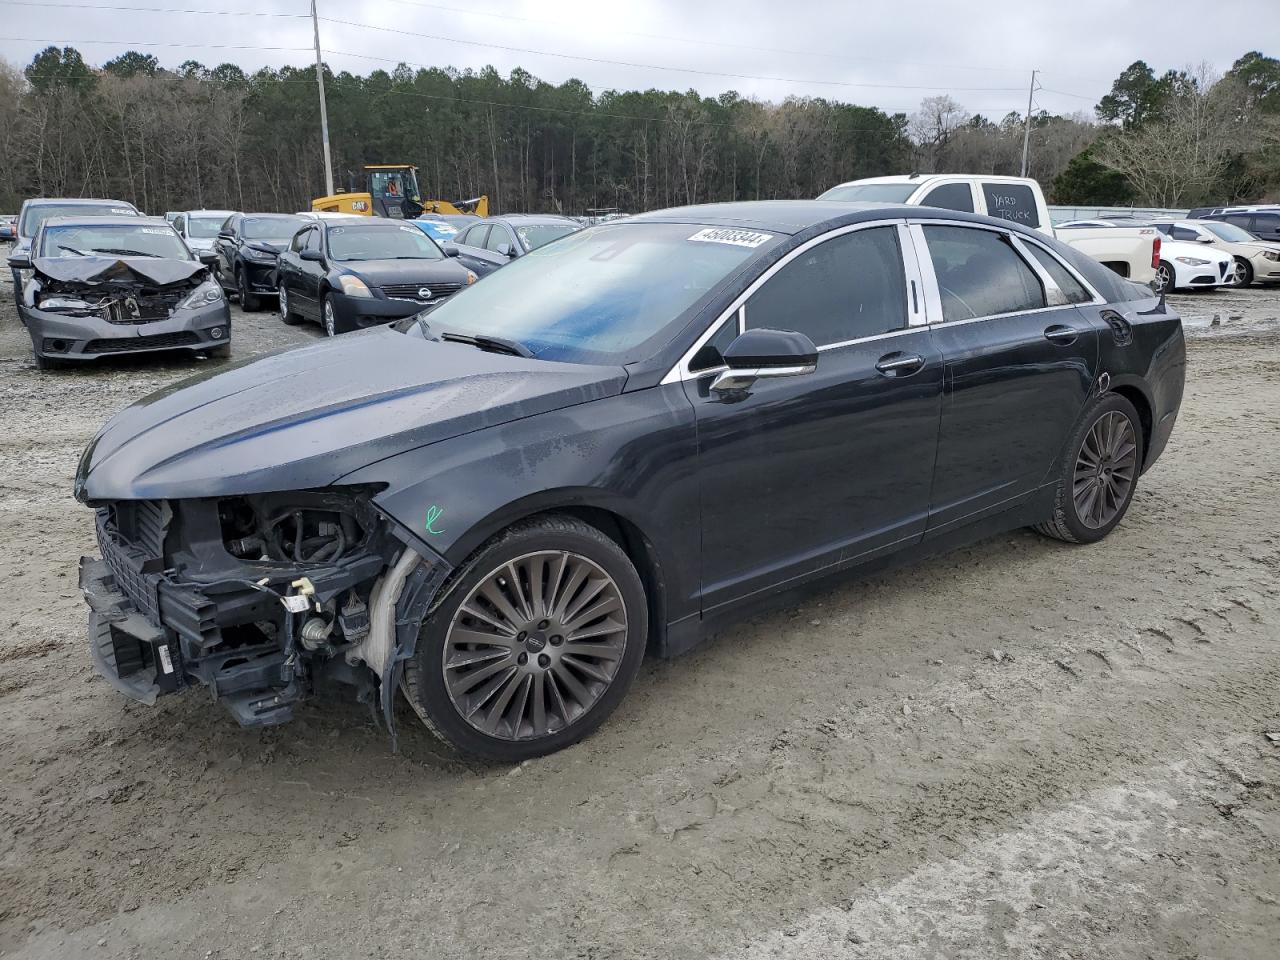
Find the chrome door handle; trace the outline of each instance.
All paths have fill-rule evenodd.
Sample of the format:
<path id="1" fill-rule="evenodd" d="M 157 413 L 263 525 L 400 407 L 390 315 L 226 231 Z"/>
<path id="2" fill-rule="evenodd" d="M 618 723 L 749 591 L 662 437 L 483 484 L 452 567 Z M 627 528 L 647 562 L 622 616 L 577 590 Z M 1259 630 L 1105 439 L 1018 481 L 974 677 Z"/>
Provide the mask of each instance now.
<path id="1" fill-rule="evenodd" d="M 1044 330 L 1043 335 L 1046 339 L 1052 342 L 1067 345 L 1075 342 L 1082 332 L 1070 326 L 1059 324 L 1055 324 L 1050 326 Z"/>
<path id="2" fill-rule="evenodd" d="M 903 376 L 916 372 L 924 366 L 925 362 L 922 356 L 916 355 L 910 355 L 899 352 L 884 355 L 875 365 L 876 370 L 888 376 Z"/>

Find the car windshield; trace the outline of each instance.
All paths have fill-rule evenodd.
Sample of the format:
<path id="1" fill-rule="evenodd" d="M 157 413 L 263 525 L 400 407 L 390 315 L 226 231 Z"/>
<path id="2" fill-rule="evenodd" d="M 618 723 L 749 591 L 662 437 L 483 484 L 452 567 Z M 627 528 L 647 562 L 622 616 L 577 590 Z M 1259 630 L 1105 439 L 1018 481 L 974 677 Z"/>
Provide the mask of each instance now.
<path id="1" fill-rule="evenodd" d="M 869 184 L 854 184 L 835 187 L 818 196 L 818 200 L 857 201 L 904 203 L 918 189 L 919 183 L 871 183 Z"/>
<path id="2" fill-rule="evenodd" d="M 248 240 L 263 240 L 283 244 L 288 242 L 297 231 L 310 222 L 306 217 L 282 216 L 271 216 L 245 217 L 241 223 L 241 235 Z"/>
<path id="3" fill-rule="evenodd" d="M 168 224 L 155 222 L 145 225 L 104 224 L 100 225 L 76 224 L 46 228 L 42 235 L 40 254 L 45 257 L 89 256 L 133 256 L 189 260 L 192 256 L 177 234 Z"/>
<path id="4" fill-rule="evenodd" d="M 187 233 L 189 237 L 199 239 L 211 239 L 217 237 L 222 225 L 226 221 L 226 216 L 212 217 L 198 217 L 190 216 L 187 222 Z"/>
<path id="5" fill-rule="evenodd" d="M 572 224 L 527 224 L 525 225 L 515 225 L 515 232 L 526 252 L 543 246 L 570 233 L 576 232 L 580 228 Z"/>
<path id="6" fill-rule="evenodd" d="M 447 240 L 453 238 L 458 233 L 458 229 L 450 224 L 441 221 L 427 220 L 419 220 L 415 221 L 419 228 L 435 239 L 440 240 Z"/>
<path id="7" fill-rule="evenodd" d="M 1258 238 L 1242 228 L 1235 225 L 1223 222 L 1207 222 L 1200 225 L 1224 241 L 1238 243 L 1256 242 Z"/>
<path id="8" fill-rule="evenodd" d="M 443 254 L 433 241 L 417 227 L 411 226 L 360 225 L 356 226 L 335 226 L 328 229 L 329 253 L 333 260 L 346 262 L 391 259 L 443 259 Z"/>
<path id="9" fill-rule="evenodd" d="M 139 216 L 138 211 L 128 204 L 81 204 L 67 203 L 65 204 L 32 204 L 22 213 L 18 231 L 21 237 L 32 238 L 45 219 L 60 217 Z"/>
<path id="10" fill-rule="evenodd" d="M 539 358 L 578 363 L 625 363 L 651 355 L 651 349 L 674 336 L 673 324 L 752 257 L 779 242 L 776 235 L 764 232 L 677 224 L 630 221 L 599 226 L 574 233 L 516 260 L 448 300 L 423 317 L 434 336 L 444 332 L 495 337 L 518 342 Z"/>

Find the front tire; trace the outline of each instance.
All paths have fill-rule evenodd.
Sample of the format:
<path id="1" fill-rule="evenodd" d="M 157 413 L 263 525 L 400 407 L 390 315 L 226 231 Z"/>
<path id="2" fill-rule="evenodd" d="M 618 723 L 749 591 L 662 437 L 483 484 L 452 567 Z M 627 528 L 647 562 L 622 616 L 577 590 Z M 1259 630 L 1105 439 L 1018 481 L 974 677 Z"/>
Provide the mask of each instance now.
<path id="1" fill-rule="evenodd" d="M 237 271 L 236 282 L 241 308 L 246 312 L 257 312 L 261 306 L 260 298 L 250 290 L 247 273 L 243 268 Z"/>
<path id="2" fill-rule="evenodd" d="M 1251 264 L 1245 259 L 1237 257 L 1234 264 L 1234 271 L 1235 285 L 1241 287 L 1245 287 L 1253 284 L 1254 274 Z"/>
<path id="3" fill-rule="evenodd" d="M 330 293 L 325 293 L 322 298 L 321 321 L 326 336 L 333 337 L 348 331 L 348 327 L 338 319 Z"/>
<path id="4" fill-rule="evenodd" d="M 1081 419 L 1068 444 L 1060 471 L 1052 517 L 1034 528 L 1044 535 L 1070 543 L 1094 543 L 1106 537 L 1123 518 L 1133 498 L 1145 451 L 1140 420 L 1132 403 L 1119 394 L 1109 393 L 1097 399 Z"/>
<path id="5" fill-rule="evenodd" d="M 647 639 L 647 603 L 640 577 L 621 546 L 597 529 L 571 517 L 549 516 L 518 524 L 482 546 L 458 572 L 442 601 L 422 623 L 415 655 L 406 665 L 403 691 L 430 731 L 461 752 L 497 761 L 518 762 L 566 748 L 594 731 L 621 702 L 640 667 Z"/>
<path id="6" fill-rule="evenodd" d="M 1156 275 L 1153 284 L 1153 288 L 1156 293 L 1162 295 L 1171 293 L 1175 290 L 1176 274 L 1171 265 L 1165 261 L 1161 261 L 1156 271 Z"/>

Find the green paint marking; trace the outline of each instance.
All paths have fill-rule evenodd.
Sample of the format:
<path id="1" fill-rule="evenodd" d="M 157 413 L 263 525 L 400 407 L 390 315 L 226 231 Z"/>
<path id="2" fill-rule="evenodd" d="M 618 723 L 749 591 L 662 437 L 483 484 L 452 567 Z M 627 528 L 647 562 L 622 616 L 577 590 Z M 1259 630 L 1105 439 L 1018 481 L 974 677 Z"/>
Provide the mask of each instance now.
<path id="1" fill-rule="evenodd" d="M 434 535 L 441 535 L 446 531 L 434 529 L 434 524 L 439 520 L 443 513 L 442 509 L 435 505 L 431 505 L 427 510 L 425 528 L 428 533 Z"/>

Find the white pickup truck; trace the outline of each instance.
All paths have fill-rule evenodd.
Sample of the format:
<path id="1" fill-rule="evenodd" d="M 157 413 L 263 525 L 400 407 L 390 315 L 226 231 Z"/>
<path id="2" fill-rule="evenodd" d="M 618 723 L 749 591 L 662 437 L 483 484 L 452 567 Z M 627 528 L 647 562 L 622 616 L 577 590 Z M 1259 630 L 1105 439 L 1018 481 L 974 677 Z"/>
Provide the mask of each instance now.
<path id="1" fill-rule="evenodd" d="M 1057 234 L 1052 227 L 1045 198 L 1038 182 L 1030 178 L 957 174 L 890 176 L 857 180 L 838 185 L 821 194 L 817 199 L 929 206 L 977 213 L 1008 220 L 1057 238 L 1099 261 L 1119 275 L 1143 284 L 1152 283 L 1160 262 L 1160 233 L 1150 226 L 1077 228 Z"/>

